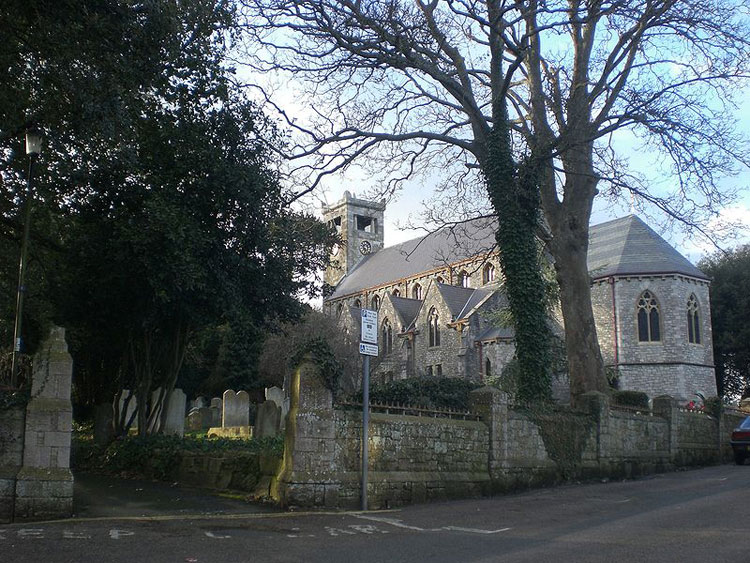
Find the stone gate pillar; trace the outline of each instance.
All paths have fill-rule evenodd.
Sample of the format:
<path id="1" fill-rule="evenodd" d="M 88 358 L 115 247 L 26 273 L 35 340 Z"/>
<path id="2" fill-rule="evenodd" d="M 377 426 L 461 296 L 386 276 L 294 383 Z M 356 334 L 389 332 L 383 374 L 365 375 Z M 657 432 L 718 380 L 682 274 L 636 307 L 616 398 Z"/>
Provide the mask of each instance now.
<path id="1" fill-rule="evenodd" d="M 22 521 L 69 517 L 72 513 L 73 493 L 73 478 L 70 468 L 70 457 L 72 422 L 72 408 L 70 399 L 72 367 L 72 359 L 68 352 L 64 328 L 54 327 L 34 358 L 31 395 L 26 412 L 26 425 L 24 439 L 23 464 L 17 476 L 16 487 L 15 520 Z"/>
<path id="2" fill-rule="evenodd" d="M 335 422 L 331 391 L 327 389 L 318 375 L 316 367 L 307 357 L 292 375 L 290 408 L 287 415 L 283 461 L 273 494 L 284 506 L 338 506 L 340 482 L 335 456 Z"/>

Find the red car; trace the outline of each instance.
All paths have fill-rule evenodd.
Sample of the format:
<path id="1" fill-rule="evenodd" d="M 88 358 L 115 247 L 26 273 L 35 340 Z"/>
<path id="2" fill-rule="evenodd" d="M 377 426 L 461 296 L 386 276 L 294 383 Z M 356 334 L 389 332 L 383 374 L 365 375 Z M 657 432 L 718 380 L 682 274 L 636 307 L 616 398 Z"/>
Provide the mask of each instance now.
<path id="1" fill-rule="evenodd" d="M 736 464 L 743 465 L 746 457 L 750 457 L 750 416 L 747 416 L 742 422 L 732 433 L 730 443 L 733 449 L 734 457 Z"/>

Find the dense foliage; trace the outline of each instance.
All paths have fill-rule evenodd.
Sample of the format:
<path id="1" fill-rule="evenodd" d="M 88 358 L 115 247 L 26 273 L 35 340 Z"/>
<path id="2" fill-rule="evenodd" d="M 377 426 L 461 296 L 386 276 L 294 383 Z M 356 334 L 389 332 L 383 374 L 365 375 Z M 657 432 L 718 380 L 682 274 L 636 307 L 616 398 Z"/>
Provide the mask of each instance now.
<path id="1" fill-rule="evenodd" d="M 283 455 L 283 438 L 279 436 L 272 438 L 245 440 L 214 438 L 163 436 L 130 436 L 117 440 L 106 446 L 98 446 L 86 440 L 79 434 L 75 436 L 73 462 L 75 467 L 99 472 L 123 474 L 133 477 L 162 479 L 169 478 L 179 464 L 180 456 L 184 454 L 204 453 L 218 455 L 236 455 L 251 454 L 266 455 L 279 458 Z"/>
<path id="2" fill-rule="evenodd" d="M 425 378 L 415 377 L 374 385 L 370 388 L 370 399 L 371 403 L 377 403 L 439 409 L 446 409 L 469 410 L 469 393 L 482 385 L 481 384 L 457 378 Z M 353 396 L 356 401 L 362 401 L 361 391 Z"/>
<path id="3" fill-rule="evenodd" d="M 718 396 L 726 398 L 737 398 L 750 392 L 750 245 L 744 245 L 728 253 L 721 252 L 705 258 L 699 263 L 700 269 L 712 278 L 710 298 L 712 327 Z"/>
<path id="4" fill-rule="evenodd" d="M 611 397 L 612 404 L 647 409 L 649 408 L 649 398 L 647 394 L 643 392 L 628 390 L 621 390 L 617 391 L 613 391 Z"/>
<path id="5" fill-rule="evenodd" d="M 321 284 L 315 273 L 322 267 L 333 239 L 327 227 L 311 216 L 290 210 L 290 197 L 277 180 L 275 156 L 268 147 L 282 143 L 272 124 L 235 88 L 226 43 L 234 28 L 232 3 L 215 0 L 137 2 L 68 0 L 31 3 L 16 1 L 2 4 L 0 15 L 0 59 L 13 79 L 0 82 L 0 218 L 3 231 L 0 235 L 0 281 L 8 298 L 13 292 L 22 220 L 19 215 L 28 162 L 22 143 L 24 129 L 31 122 L 41 125 L 47 139 L 33 173 L 34 200 L 24 337 L 29 353 L 52 320 L 68 329 L 68 342 L 75 361 L 76 403 L 88 405 L 111 401 L 117 388 L 135 389 L 139 399 L 139 428 L 147 429 L 146 419 L 165 415 L 158 404 L 149 404 L 152 388 L 173 389 L 186 363 L 193 379 L 213 375 L 238 387 L 252 387 L 262 331 L 277 321 L 296 319 L 303 311 L 298 297 L 315 293 Z M 14 303 L 9 299 L 2 303 L 0 337 L 10 344 Z M 204 345 L 218 339 L 215 357 L 203 358 Z"/>

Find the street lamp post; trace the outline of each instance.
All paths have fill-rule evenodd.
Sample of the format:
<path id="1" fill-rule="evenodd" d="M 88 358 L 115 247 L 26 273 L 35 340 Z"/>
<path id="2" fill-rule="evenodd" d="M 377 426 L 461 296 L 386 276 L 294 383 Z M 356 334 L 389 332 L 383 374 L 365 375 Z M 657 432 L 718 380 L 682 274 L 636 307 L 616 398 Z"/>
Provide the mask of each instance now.
<path id="1" fill-rule="evenodd" d="M 11 386 L 15 387 L 17 383 L 17 377 L 18 357 L 22 349 L 22 327 L 24 298 L 26 290 L 25 283 L 25 278 L 29 240 L 31 211 L 33 199 L 31 185 L 34 158 L 40 154 L 41 150 L 42 136 L 37 128 L 28 128 L 26 132 L 26 152 L 29 157 L 29 165 L 24 206 L 24 226 L 19 267 L 16 312 L 14 328 L 14 336 L 11 369 Z"/>

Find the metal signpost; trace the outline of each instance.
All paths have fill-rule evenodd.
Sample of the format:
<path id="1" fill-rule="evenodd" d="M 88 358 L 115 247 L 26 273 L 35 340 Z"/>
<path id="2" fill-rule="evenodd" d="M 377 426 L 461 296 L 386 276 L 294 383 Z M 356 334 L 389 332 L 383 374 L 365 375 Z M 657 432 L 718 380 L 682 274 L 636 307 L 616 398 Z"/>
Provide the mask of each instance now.
<path id="1" fill-rule="evenodd" d="M 361 309 L 361 335 L 359 347 L 360 353 L 363 357 L 363 423 L 362 446 L 362 480 L 361 489 L 362 511 L 367 510 L 368 459 L 369 455 L 368 449 L 369 435 L 369 360 L 370 356 L 378 357 L 378 350 L 377 339 L 378 335 L 377 326 L 377 311 Z"/>

